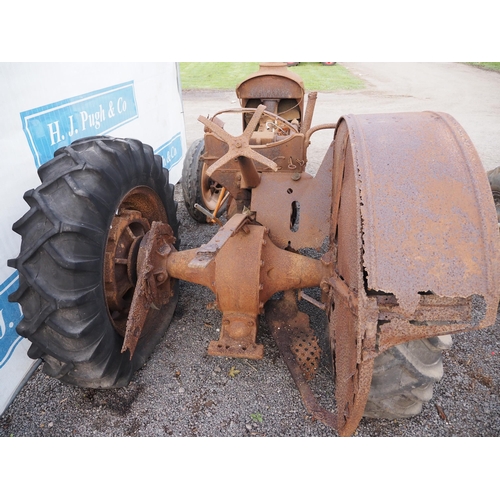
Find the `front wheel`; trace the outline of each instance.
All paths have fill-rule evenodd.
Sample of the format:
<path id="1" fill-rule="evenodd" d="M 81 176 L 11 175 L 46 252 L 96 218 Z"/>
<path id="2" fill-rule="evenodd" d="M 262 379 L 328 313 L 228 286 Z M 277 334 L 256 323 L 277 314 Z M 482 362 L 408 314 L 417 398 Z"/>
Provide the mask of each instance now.
<path id="1" fill-rule="evenodd" d="M 161 221 L 170 224 L 176 236 L 178 226 L 172 185 L 168 184 L 168 171 L 162 168 L 162 158 L 154 155 L 152 148 L 135 140 L 95 137 L 78 141 L 57 151 L 54 158 L 37 171 L 43 184 L 23 196 L 31 208 L 12 228 L 22 236 L 20 255 L 8 263 L 19 271 L 19 289 L 8 298 L 21 304 L 24 316 L 17 328 L 17 332 L 32 342 L 28 355 L 44 360 L 44 372 L 72 385 L 95 388 L 113 388 L 127 385 L 135 371 L 143 365 L 166 330 L 173 315 L 177 299 L 177 283 L 171 283 L 174 293 L 169 302 L 159 310 L 151 310 L 133 358 L 127 352 L 121 353 L 127 317 L 137 278 L 136 270 L 138 249 L 142 238 L 149 230 L 153 221 Z"/>
<path id="2" fill-rule="evenodd" d="M 188 150 L 184 161 L 181 181 L 185 205 L 191 217 L 198 222 L 203 223 L 207 223 L 207 216 L 195 208 L 196 203 L 211 213 L 216 209 L 222 186 L 211 179 L 207 174 L 207 166 L 202 157 L 205 151 L 204 139 L 202 138 L 193 142 Z M 218 211 L 217 216 L 221 214 L 227 207 L 227 203 L 224 203 Z"/>

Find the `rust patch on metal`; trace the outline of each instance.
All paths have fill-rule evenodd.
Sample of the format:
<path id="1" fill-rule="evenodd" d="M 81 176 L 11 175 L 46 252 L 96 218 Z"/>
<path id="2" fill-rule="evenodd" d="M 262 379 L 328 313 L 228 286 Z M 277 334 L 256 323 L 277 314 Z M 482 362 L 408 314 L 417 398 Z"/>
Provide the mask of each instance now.
<path id="1" fill-rule="evenodd" d="M 235 159 L 239 161 L 243 179 L 246 187 L 252 188 L 258 186 L 260 179 L 254 160 L 273 170 L 278 170 L 276 163 L 263 156 L 250 147 L 250 139 L 266 108 L 264 105 L 259 105 L 257 109 L 247 111 L 255 111 L 250 121 L 244 131 L 240 136 L 234 137 L 214 122 L 202 116 L 199 117 L 199 121 L 203 123 L 205 127 L 225 142 L 229 148 L 227 153 L 210 166 L 206 172 L 208 176 L 212 176 L 214 172 L 226 164 Z"/>
<path id="2" fill-rule="evenodd" d="M 321 350 L 316 336 L 312 330 L 300 330 L 293 333 L 290 347 L 302 371 L 304 377 L 307 382 L 313 379 L 319 367 L 321 355 Z"/>
<path id="3" fill-rule="evenodd" d="M 304 405 L 309 414 L 315 419 L 334 429 L 337 429 L 337 415 L 323 408 L 314 394 L 308 383 L 309 375 L 305 375 L 303 368 L 297 358 L 293 348 L 294 340 L 302 336 L 309 337 L 314 334 L 309 325 L 309 318 L 306 314 L 299 311 L 295 299 L 294 292 L 285 292 L 281 299 L 269 301 L 266 307 L 266 320 L 283 358 L 300 393 Z"/>
<path id="4" fill-rule="evenodd" d="M 105 288 L 106 300 L 115 328 L 121 335 L 125 334 L 127 314 L 130 306 L 137 277 L 136 269 L 139 246 L 144 236 L 150 229 L 149 221 L 143 217 L 140 211 L 121 210 L 113 220 L 106 246 L 104 264 Z"/>
<path id="5" fill-rule="evenodd" d="M 257 315 L 236 313 L 228 313 L 223 315 L 221 332 L 220 337 L 217 341 L 211 341 L 208 348 L 207 353 L 213 356 L 218 356 L 253 359 L 257 360 L 263 358 L 264 354 L 264 350 L 263 345 L 256 343 L 257 329 Z"/>
<path id="6" fill-rule="evenodd" d="M 125 336 L 127 318 L 132 299 L 137 278 L 137 261 L 139 246 L 144 236 L 149 230 L 153 221 L 168 222 L 166 212 L 158 195 L 150 188 L 142 186 L 130 191 L 122 200 L 112 221 L 106 245 L 104 261 L 104 282 L 106 302 L 110 317 L 117 332 L 121 335 Z"/>
<path id="7" fill-rule="evenodd" d="M 216 234 L 209 242 L 201 246 L 196 253 L 196 257 L 187 265 L 192 268 L 205 268 L 215 257 L 224 244 L 246 224 L 248 223 L 251 217 L 251 213 L 246 213 L 244 214 L 235 214 Z"/>
<path id="8" fill-rule="evenodd" d="M 421 295 L 419 303 L 412 317 L 408 319 L 405 313 L 401 311 L 395 295 L 374 295 L 377 302 L 379 313 L 379 327 L 376 350 L 369 352 L 365 350 L 365 356 L 374 356 L 395 345 L 412 340 L 428 337 L 460 332 L 477 328 L 479 322 L 473 318 L 472 313 L 473 299 L 458 297 L 439 297 L 435 295 Z"/>
<path id="9" fill-rule="evenodd" d="M 330 219 L 332 183 L 333 144 L 327 152 L 321 166 L 314 178 L 304 171 L 296 181 L 291 171 L 275 173 L 263 172 L 260 185 L 252 191 L 251 209 L 256 213 L 257 220 L 268 228 L 274 243 L 282 248 L 289 246 L 297 250 L 303 248 L 320 248 L 324 241 L 329 236 L 330 226 Z M 292 228 L 292 207 L 297 203 L 300 208 L 298 224 Z"/>
<path id="10" fill-rule="evenodd" d="M 130 353 L 130 359 L 132 359 L 137 344 L 142 334 L 144 325 L 151 309 L 159 310 L 163 305 L 167 304 L 173 293 L 172 282 L 166 270 L 166 261 L 170 253 L 174 250 L 173 244 L 175 240 L 172 229 L 168 224 L 155 221 L 152 225 L 151 229 L 143 239 L 140 245 L 138 259 L 138 274 L 136 287 L 133 296 L 127 321 L 125 336 L 121 352 L 123 353 L 128 349 Z"/>
<path id="11" fill-rule="evenodd" d="M 485 173 L 478 156 L 466 133 L 454 119 L 443 113 L 424 112 L 375 115 L 360 115 L 343 117 L 349 129 L 352 159 L 357 172 L 361 203 L 363 242 L 363 264 L 366 271 L 367 288 L 395 294 L 401 308 L 410 317 L 418 306 L 421 292 L 430 292 L 442 297 L 468 297 L 475 294 L 484 297 L 488 309 L 484 323 L 490 323 L 498 305 L 499 261 L 499 244 L 496 217 Z"/>

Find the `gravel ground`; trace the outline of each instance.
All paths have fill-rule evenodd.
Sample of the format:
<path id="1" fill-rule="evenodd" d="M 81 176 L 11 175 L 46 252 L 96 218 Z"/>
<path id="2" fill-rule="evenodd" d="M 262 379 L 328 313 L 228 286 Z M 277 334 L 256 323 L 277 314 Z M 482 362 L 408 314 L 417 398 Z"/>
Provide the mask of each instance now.
<path id="1" fill-rule="evenodd" d="M 147 363 L 127 388 L 104 391 L 71 387 L 44 375 L 39 368 L 0 420 L 0 436 L 336 436 L 335 431 L 310 418 L 304 409 L 300 397 L 265 323 L 261 321 L 259 337 L 265 348 L 265 358 L 260 361 L 210 357 L 206 353 L 208 342 L 217 339 L 222 314 L 206 306 L 214 300 L 212 292 L 199 286 L 182 282 L 178 307 L 167 333 Z M 486 330 L 455 335 L 453 349 L 444 353 L 444 378 L 435 387 L 434 397 L 419 416 L 403 420 L 362 420 L 355 436 L 498 436 L 500 432 L 500 400 L 499 383 L 500 329 L 498 324 Z M 178 214 L 181 221 L 181 249 L 197 247 L 209 239 L 215 228 L 193 222 L 180 201 Z M 333 381 L 328 356 L 324 354 L 321 368 L 313 384 L 324 405 L 333 409 Z M 306 304 L 303 309 L 310 314 L 313 328 L 321 335 L 327 330 L 322 312 Z M 176 198 L 181 201 L 180 186 L 176 186 Z"/>
<path id="2" fill-rule="evenodd" d="M 265 358 L 260 361 L 208 357 L 206 351 L 209 341 L 217 339 L 222 314 L 206 306 L 215 298 L 210 291 L 193 284 L 181 283 L 179 304 L 170 327 L 148 362 L 136 375 L 128 387 L 115 390 L 103 391 L 70 387 L 46 376 L 38 369 L 0 420 L 0 436 L 314 436 L 336 436 L 334 431 L 309 417 L 304 409 L 299 395 L 273 340 L 262 320 L 258 340 L 265 345 Z M 362 420 L 355 436 L 500 436 L 500 324 L 495 325 L 483 331 L 455 335 L 453 349 L 444 353 L 444 378 L 435 385 L 434 397 L 417 417 L 404 420 Z M 181 249 L 194 248 L 209 240 L 216 228 L 198 224 L 189 217 L 182 202 L 181 189 L 177 184 L 175 197 L 179 202 L 178 216 L 181 222 Z M 326 352 L 313 387 L 326 407 L 333 408 L 333 380 Z M 212 113 L 211 107 L 200 109 L 200 99 L 211 99 L 190 94 L 186 96 L 185 107 L 189 143 L 200 135 L 201 127 L 192 125 L 199 113 Z M 312 326 L 319 335 L 324 335 L 326 322 L 320 311 L 306 304 L 303 309 L 311 315 Z M 345 93 L 346 100 L 372 101 L 366 91 Z M 234 98 L 229 92 L 214 97 L 218 105 Z M 486 148 L 490 163 L 500 158 Z M 337 100 L 343 96 L 335 95 L 325 99 Z M 387 100 L 382 89 L 382 94 L 374 97 Z M 190 112 L 197 107 L 197 114 Z"/>

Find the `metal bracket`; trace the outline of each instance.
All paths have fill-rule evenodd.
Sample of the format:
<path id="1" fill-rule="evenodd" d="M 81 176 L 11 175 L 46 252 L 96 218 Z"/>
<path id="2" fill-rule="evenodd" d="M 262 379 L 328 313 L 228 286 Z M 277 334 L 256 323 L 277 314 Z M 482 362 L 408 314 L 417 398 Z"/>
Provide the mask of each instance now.
<path id="1" fill-rule="evenodd" d="M 263 359 L 264 351 L 263 345 L 255 343 L 257 332 L 257 317 L 249 314 L 242 314 L 228 313 L 223 316 L 220 338 L 216 341 L 211 341 L 208 348 L 208 354 L 214 356 L 223 356 L 239 358 L 256 359 Z"/>
<path id="2" fill-rule="evenodd" d="M 269 301 L 266 305 L 266 319 L 274 339 L 298 389 L 307 412 L 315 419 L 336 430 L 338 418 L 336 413 L 329 411 L 322 407 L 314 394 L 307 381 L 309 377 L 304 372 L 293 351 L 294 338 L 302 333 L 310 335 L 312 331 L 309 325 L 309 318 L 306 313 L 299 312 L 293 291 L 286 291 L 282 299 Z"/>
<path id="3" fill-rule="evenodd" d="M 252 213 L 245 213 L 243 214 L 235 214 L 216 234 L 209 242 L 201 246 L 196 254 L 196 257 L 189 262 L 188 267 L 193 268 L 203 268 L 207 267 L 227 241 L 250 221 Z"/>
<path id="4" fill-rule="evenodd" d="M 125 336 L 121 352 L 130 351 L 130 359 L 132 359 L 136 347 L 143 330 L 150 308 L 159 309 L 168 302 L 173 293 L 170 279 L 166 270 L 166 261 L 172 250 L 175 238 L 171 227 L 165 223 L 154 221 L 149 232 L 144 237 L 140 245 L 138 257 L 137 271 L 137 281 L 127 321 Z"/>

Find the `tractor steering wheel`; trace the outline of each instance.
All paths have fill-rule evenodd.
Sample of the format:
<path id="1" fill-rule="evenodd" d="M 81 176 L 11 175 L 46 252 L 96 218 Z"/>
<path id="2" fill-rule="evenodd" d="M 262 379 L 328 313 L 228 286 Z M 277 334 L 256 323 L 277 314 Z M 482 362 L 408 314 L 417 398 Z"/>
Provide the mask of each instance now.
<path id="1" fill-rule="evenodd" d="M 278 170 L 277 164 L 251 148 L 250 143 L 250 138 L 261 118 L 263 114 L 276 118 L 293 127 L 290 123 L 277 115 L 266 110 L 264 105 L 260 105 L 256 108 L 242 108 L 243 112 L 252 111 L 254 114 L 244 131 L 240 136 L 233 136 L 227 132 L 221 127 L 214 122 L 200 115 L 199 120 L 221 140 L 225 142 L 229 148 L 228 152 L 210 166 L 206 173 L 210 176 L 217 170 L 230 161 L 239 157 L 245 157 L 258 162 L 266 166 L 274 171 Z"/>

